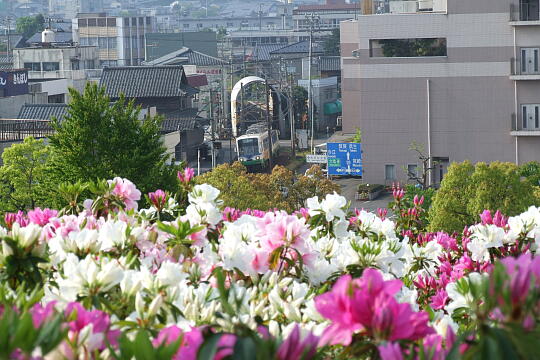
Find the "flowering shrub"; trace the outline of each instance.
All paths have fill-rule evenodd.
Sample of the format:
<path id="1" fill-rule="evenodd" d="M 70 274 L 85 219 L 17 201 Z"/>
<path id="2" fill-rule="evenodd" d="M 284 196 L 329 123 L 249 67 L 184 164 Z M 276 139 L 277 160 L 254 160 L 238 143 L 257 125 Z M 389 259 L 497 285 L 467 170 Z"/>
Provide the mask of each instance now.
<path id="1" fill-rule="evenodd" d="M 494 354 L 503 358 L 534 358 L 536 341 L 540 335 L 540 258 L 536 257 L 540 236 L 540 209 L 533 207 L 518 216 L 507 218 L 499 213 L 485 212 L 459 236 L 425 232 L 422 221 L 422 198 L 414 198 L 411 204 L 401 201 L 404 190 L 395 188 L 397 217 L 390 219 L 387 212 L 349 211 L 347 200 L 336 194 L 307 200 L 306 207 L 291 214 L 281 211 L 237 210 L 223 207 L 218 190 L 206 184 L 194 185 L 192 171 L 179 173 L 181 184 L 177 195 L 158 190 L 146 195 L 150 208 L 137 209 L 141 194 L 129 180 L 117 178 L 107 182 L 69 187 L 71 204 L 61 211 L 37 208 L 26 213 L 6 214 L 0 233 L 1 244 L 0 263 L 0 356 L 4 358 L 135 359 L 274 359 L 287 360 L 341 358 L 423 359 L 478 358 Z M 77 189 L 88 189 L 96 196 L 79 204 Z"/>

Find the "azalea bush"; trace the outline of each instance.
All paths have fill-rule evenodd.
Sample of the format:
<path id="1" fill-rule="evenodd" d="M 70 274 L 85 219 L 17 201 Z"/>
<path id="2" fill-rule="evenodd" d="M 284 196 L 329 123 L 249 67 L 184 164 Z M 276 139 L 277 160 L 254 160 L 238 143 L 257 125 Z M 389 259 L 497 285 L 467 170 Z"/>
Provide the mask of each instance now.
<path id="1" fill-rule="evenodd" d="M 540 258 L 535 255 L 540 243 L 540 208 L 532 207 L 520 215 L 509 217 L 486 210 L 460 234 L 425 231 L 423 199 L 418 196 L 407 202 L 403 189 L 394 188 L 395 208 L 392 219 L 384 208 L 372 214 L 363 210 L 350 211 L 347 199 L 335 193 L 308 199 L 304 207 L 293 212 L 249 210 L 242 211 L 224 206 L 219 190 L 207 184 L 196 184 L 191 168 L 178 174 L 179 186 L 176 194 L 158 190 L 143 195 L 130 180 L 124 178 L 60 186 L 67 205 L 59 210 L 37 208 L 28 212 L 6 213 L 0 233 L 0 358 L 25 359 L 355 359 L 537 358 L 536 342 L 540 337 Z M 143 197 L 150 206 L 138 208 Z"/>

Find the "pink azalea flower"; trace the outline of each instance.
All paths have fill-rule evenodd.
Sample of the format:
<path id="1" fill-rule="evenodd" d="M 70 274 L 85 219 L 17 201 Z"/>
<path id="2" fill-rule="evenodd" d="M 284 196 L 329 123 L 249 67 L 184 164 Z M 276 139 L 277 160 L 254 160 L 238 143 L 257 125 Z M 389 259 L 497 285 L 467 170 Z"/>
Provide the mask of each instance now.
<path id="1" fill-rule="evenodd" d="M 279 347 L 276 356 L 277 360 L 293 360 L 310 359 L 316 354 L 319 338 L 311 333 L 311 332 L 302 340 L 299 327 L 297 324 L 288 337 Z"/>
<path id="2" fill-rule="evenodd" d="M 320 340 L 320 345 L 330 345 L 341 344 L 346 346 L 350 344 L 354 333 L 363 329 L 357 314 L 353 311 L 355 304 L 352 297 L 354 291 L 352 279 L 351 275 L 344 275 L 338 279 L 331 291 L 315 297 L 315 305 L 318 312 L 324 317 L 332 321 L 331 325 L 324 332 Z"/>
<path id="3" fill-rule="evenodd" d="M 148 195 L 150 201 L 155 208 L 159 211 L 161 211 L 165 205 L 167 200 L 167 195 L 163 190 L 159 189 L 154 192 L 150 192 Z"/>
<path id="4" fill-rule="evenodd" d="M 214 360 L 221 360 L 231 355 L 233 355 L 234 350 L 234 346 L 237 340 L 235 335 L 229 334 L 226 334 L 222 335 L 218 342 L 218 350 L 214 358 Z"/>
<path id="5" fill-rule="evenodd" d="M 192 328 L 189 332 L 184 332 L 174 325 L 166 328 L 162 329 L 153 343 L 154 346 L 165 343 L 167 345 L 177 340 L 181 335 L 182 337 L 181 344 L 179 349 L 172 359 L 174 360 L 197 360 L 197 353 L 199 348 L 203 342 L 203 336 L 201 332 L 198 328 Z"/>
<path id="6" fill-rule="evenodd" d="M 40 327 L 45 321 L 49 320 L 54 313 L 56 301 L 51 301 L 44 307 L 38 303 L 33 306 L 30 311 L 32 318 L 33 324 L 36 329 Z"/>
<path id="7" fill-rule="evenodd" d="M 403 356 L 401 348 L 399 344 L 400 343 L 394 343 L 390 342 L 383 345 L 378 345 L 379 354 L 382 360 L 403 360 Z"/>
<path id="8" fill-rule="evenodd" d="M 446 304 L 446 303 L 449 298 L 447 292 L 443 289 L 439 289 L 435 295 L 431 298 L 431 305 L 433 309 L 438 310 L 443 309 Z"/>
<path id="9" fill-rule="evenodd" d="M 397 280 L 384 281 L 379 271 L 374 269 L 365 269 L 361 278 L 353 280 L 349 275 L 341 276 L 330 292 L 315 297 L 315 304 L 319 314 L 332 321 L 331 325 L 326 329 L 320 341 L 320 345 L 335 344 L 349 345 L 353 334 L 361 330 L 380 340 L 416 340 L 434 332 L 428 325 L 428 314 L 424 312 L 414 312 L 409 303 L 398 303 L 394 297 L 402 286 L 401 281 Z"/>
<path id="10" fill-rule="evenodd" d="M 118 338 L 120 335 L 120 330 L 110 330 L 111 322 L 108 314 L 99 310 L 88 311 L 79 302 L 70 302 L 66 308 L 65 313 L 68 318 L 73 317 L 73 320 L 68 323 L 68 327 L 70 331 L 70 337 L 75 337 L 86 327 L 90 325 L 92 326 L 92 334 L 102 334 L 104 337 L 94 337 L 92 340 L 93 342 L 87 346 L 89 351 L 102 350 L 106 347 L 106 339 L 111 345 L 116 346 Z"/>
<path id="11" fill-rule="evenodd" d="M 51 218 L 55 217 L 59 213 L 55 210 L 53 210 L 46 208 L 42 210 L 40 207 L 37 208 L 28 212 L 28 217 L 31 223 L 33 223 L 40 226 L 44 226 L 48 223 Z"/>
<path id="12" fill-rule="evenodd" d="M 112 194 L 118 197 L 124 202 L 126 206 L 126 210 L 134 209 L 136 210 L 138 206 L 137 201 L 141 200 L 141 193 L 132 182 L 127 179 L 123 179 L 119 177 L 116 177 L 112 180 L 108 180 L 108 184 L 114 184 L 114 187 L 112 191 Z"/>
<path id="13" fill-rule="evenodd" d="M 183 172 L 178 171 L 178 179 L 183 183 L 188 183 L 193 179 L 194 175 L 194 169 L 187 167 L 186 167 Z"/>

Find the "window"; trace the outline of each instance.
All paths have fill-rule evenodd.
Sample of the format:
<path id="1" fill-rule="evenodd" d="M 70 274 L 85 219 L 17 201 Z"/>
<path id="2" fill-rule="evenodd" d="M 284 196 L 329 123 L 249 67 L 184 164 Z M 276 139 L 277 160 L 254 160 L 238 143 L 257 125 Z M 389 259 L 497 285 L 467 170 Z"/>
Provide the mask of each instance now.
<path id="1" fill-rule="evenodd" d="M 522 129 L 529 130 L 536 130 L 540 129 L 540 104 L 527 104 L 522 106 Z"/>
<path id="2" fill-rule="evenodd" d="M 107 26 L 110 27 L 116 27 L 116 18 L 107 18 Z"/>
<path id="3" fill-rule="evenodd" d="M 84 68 L 87 69 L 94 69 L 95 67 L 95 61 L 93 60 L 85 60 L 84 63 Z"/>
<path id="4" fill-rule="evenodd" d="M 28 63 L 24 63 L 24 68 L 29 69 L 29 71 L 41 71 L 41 63 L 37 62 L 26 62 Z"/>
<path id="5" fill-rule="evenodd" d="M 151 25 L 151 17 L 146 17 L 146 25 Z"/>
<path id="6" fill-rule="evenodd" d="M 97 19 L 93 18 L 89 18 L 88 21 L 88 26 L 91 27 L 96 27 L 97 25 Z"/>
<path id="7" fill-rule="evenodd" d="M 447 45 L 446 38 L 410 38 L 406 39 L 392 39 L 370 40 L 370 57 L 422 57 L 447 56 Z"/>
<path id="8" fill-rule="evenodd" d="M 129 26 L 129 18 L 124 18 L 123 21 L 124 26 Z"/>
<path id="9" fill-rule="evenodd" d="M 42 63 L 43 69 L 43 71 L 58 71 L 59 69 L 59 62 L 44 62 Z"/>
<path id="10" fill-rule="evenodd" d="M 107 39 L 109 38 L 99 37 L 98 40 L 98 44 L 99 48 L 104 49 L 108 48 L 107 47 Z"/>
<path id="11" fill-rule="evenodd" d="M 407 167 L 407 174 L 409 179 L 414 179 L 418 177 L 418 168 L 417 164 L 408 164 Z"/>
<path id="12" fill-rule="evenodd" d="M 87 37 L 81 37 L 80 40 L 80 45 L 83 46 L 87 46 L 89 45 L 89 41 Z"/>
<path id="13" fill-rule="evenodd" d="M 396 180 L 395 179 L 395 165 L 391 164 L 387 164 L 386 166 L 385 164 L 385 180 L 390 181 Z"/>
<path id="14" fill-rule="evenodd" d="M 100 27 L 105 27 L 106 25 L 106 18 L 98 18 L 97 21 L 97 25 Z"/>
<path id="15" fill-rule="evenodd" d="M 96 37 L 89 37 L 87 38 L 88 40 L 88 45 L 93 46 L 98 46 L 98 38 Z"/>
<path id="16" fill-rule="evenodd" d="M 78 19 L 78 26 L 81 27 L 87 27 L 87 19 Z"/>
<path id="17" fill-rule="evenodd" d="M 234 23 L 230 22 L 229 23 L 228 21 L 226 26 L 229 28 L 230 28 L 234 27 Z"/>
<path id="18" fill-rule="evenodd" d="M 183 28 L 187 28 L 186 29 L 190 27 L 190 24 L 188 23 L 184 23 L 183 26 Z"/>
<path id="19" fill-rule="evenodd" d="M 117 45 L 117 39 L 114 37 L 109 37 L 108 40 L 108 47 L 111 49 L 116 49 Z"/>
<path id="20" fill-rule="evenodd" d="M 80 70 L 80 62 L 77 60 L 72 60 L 71 63 L 71 69 L 74 70 Z"/>

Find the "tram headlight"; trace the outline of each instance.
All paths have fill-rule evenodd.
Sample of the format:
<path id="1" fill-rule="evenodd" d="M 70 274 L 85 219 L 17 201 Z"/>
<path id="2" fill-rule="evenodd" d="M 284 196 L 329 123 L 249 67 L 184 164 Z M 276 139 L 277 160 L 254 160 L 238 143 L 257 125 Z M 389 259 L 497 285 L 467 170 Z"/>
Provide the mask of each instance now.
<path id="1" fill-rule="evenodd" d="M 262 158 L 260 156 L 256 156 L 255 159 L 255 160 L 259 160 Z"/>
<path id="2" fill-rule="evenodd" d="M 242 162 L 246 161 L 246 159 L 242 157 L 239 157 L 239 161 Z"/>

